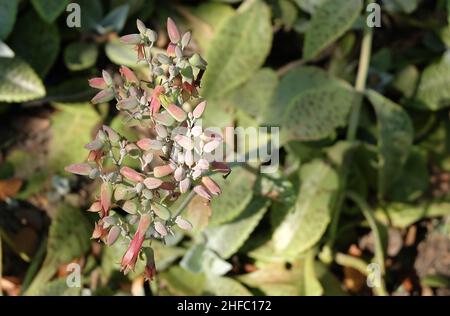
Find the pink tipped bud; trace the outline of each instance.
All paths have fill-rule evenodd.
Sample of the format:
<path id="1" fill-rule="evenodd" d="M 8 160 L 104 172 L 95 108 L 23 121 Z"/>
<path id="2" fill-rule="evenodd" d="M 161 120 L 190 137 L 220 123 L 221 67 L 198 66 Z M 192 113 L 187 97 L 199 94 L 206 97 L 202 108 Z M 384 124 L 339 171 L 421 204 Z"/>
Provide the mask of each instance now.
<path id="1" fill-rule="evenodd" d="M 194 148 L 194 143 L 192 139 L 191 138 L 184 135 L 176 135 L 174 138 L 174 139 L 179 145 L 185 149 L 190 151 L 191 150 Z"/>
<path id="2" fill-rule="evenodd" d="M 175 220 L 175 224 L 176 222 L 177 226 L 184 230 L 192 230 L 192 224 L 190 223 L 186 220 L 179 216 L 178 215 L 176 219 Z"/>
<path id="3" fill-rule="evenodd" d="M 177 43 L 180 41 L 180 33 L 174 21 L 169 17 L 167 21 L 167 29 L 169 38 L 171 42 L 176 44 Z"/>
<path id="4" fill-rule="evenodd" d="M 140 140 L 136 143 L 138 147 L 145 151 L 150 150 L 158 150 L 162 149 L 163 144 L 160 141 L 152 139 L 146 138 Z"/>
<path id="5" fill-rule="evenodd" d="M 88 81 L 90 86 L 91 87 L 93 88 L 102 90 L 107 88 L 108 86 L 105 81 L 102 77 L 95 77 L 97 78 L 93 78 Z"/>
<path id="6" fill-rule="evenodd" d="M 107 240 L 106 244 L 109 246 L 113 245 L 116 241 L 120 235 L 121 229 L 117 226 L 113 226 L 110 230 L 108 234 Z"/>
<path id="7" fill-rule="evenodd" d="M 179 185 L 180 191 L 182 193 L 186 193 L 190 188 L 191 183 L 191 179 L 190 178 L 186 178 L 182 180 Z"/>
<path id="8" fill-rule="evenodd" d="M 193 190 L 201 197 L 202 197 L 208 200 L 209 201 L 211 200 L 211 196 L 203 185 L 196 185 Z"/>
<path id="9" fill-rule="evenodd" d="M 120 72 L 121 74 L 128 82 L 136 84 L 139 84 L 139 80 L 136 76 L 134 72 L 132 70 L 125 66 L 121 66 L 120 68 Z"/>
<path id="10" fill-rule="evenodd" d="M 113 190 L 112 191 L 112 187 L 111 183 L 103 182 L 100 189 L 100 201 L 102 209 L 105 215 L 107 215 L 111 206 L 111 201 Z"/>
<path id="11" fill-rule="evenodd" d="M 174 104 L 171 104 L 167 106 L 166 109 L 169 113 L 176 121 L 181 122 L 185 121 L 187 117 L 187 115 L 185 111 L 180 107 Z"/>
<path id="12" fill-rule="evenodd" d="M 94 104 L 102 103 L 111 101 L 115 97 L 114 92 L 112 88 L 108 88 L 106 89 L 101 91 L 94 96 L 91 101 Z"/>
<path id="13" fill-rule="evenodd" d="M 206 101 L 203 101 L 197 105 L 194 110 L 193 113 L 194 118 L 198 119 L 199 118 L 202 116 L 205 110 L 207 103 Z"/>
<path id="14" fill-rule="evenodd" d="M 88 164 L 84 163 L 80 163 L 78 164 L 73 164 L 69 166 L 65 167 L 65 171 L 71 173 L 79 175 L 83 175 L 85 176 L 89 175 L 93 168 Z"/>
<path id="15" fill-rule="evenodd" d="M 100 139 L 96 139 L 85 145 L 85 148 L 89 150 L 98 150 L 102 148 L 103 147 L 103 143 Z"/>
<path id="16" fill-rule="evenodd" d="M 169 164 L 168 165 L 158 166 L 154 168 L 154 176 L 158 178 L 160 178 L 168 175 L 173 173 L 175 169 Z"/>
<path id="17" fill-rule="evenodd" d="M 131 34 L 123 36 L 120 39 L 120 41 L 126 44 L 135 45 L 140 44 L 141 40 L 141 35 L 139 34 Z"/>
<path id="18" fill-rule="evenodd" d="M 120 169 L 120 173 L 126 178 L 131 181 L 136 182 L 142 182 L 144 179 L 142 175 L 133 169 L 129 167 L 123 167 Z"/>
<path id="19" fill-rule="evenodd" d="M 211 194 L 216 195 L 216 196 L 221 194 L 221 190 L 218 184 L 213 180 L 209 177 L 206 176 L 202 177 L 202 182 L 203 184 Z"/>
<path id="20" fill-rule="evenodd" d="M 167 234 L 168 233 L 166 227 L 160 222 L 155 222 L 154 225 L 156 231 L 163 237 L 165 237 Z"/>
<path id="21" fill-rule="evenodd" d="M 91 212 L 96 213 L 100 212 L 102 209 L 102 207 L 100 201 L 95 201 L 87 211 Z"/>
<path id="22" fill-rule="evenodd" d="M 215 149 L 219 147 L 220 143 L 220 141 L 216 140 L 212 140 L 204 145 L 203 150 L 206 153 L 210 153 L 215 150 Z"/>
<path id="23" fill-rule="evenodd" d="M 161 185 L 163 182 L 162 180 L 155 178 L 149 177 L 144 180 L 144 184 L 148 189 L 153 190 L 151 189 L 156 189 L 161 186 Z"/>

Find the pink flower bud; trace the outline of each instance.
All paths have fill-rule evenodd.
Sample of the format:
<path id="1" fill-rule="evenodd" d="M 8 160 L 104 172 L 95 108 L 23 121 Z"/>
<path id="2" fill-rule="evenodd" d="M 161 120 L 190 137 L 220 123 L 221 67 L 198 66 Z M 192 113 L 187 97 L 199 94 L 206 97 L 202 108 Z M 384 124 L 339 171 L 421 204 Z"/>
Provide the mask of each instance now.
<path id="1" fill-rule="evenodd" d="M 91 101 L 94 104 L 102 103 L 111 101 L 115 97 L 114 92 L 112 88 L 108 88 L 106 89 L 101 91 L 94 96 Z"/>
<path id="2" fill-rule="evenodd" d="M 180 166 L 175 170 L 174 175 L 175 180 L 179 182 L 180 181 L 184 179 L 185 175 L 185 171 L 183 167 Z"/>
<path id="3" fill-rule="evenodd" d="M 129 98 L 124 99 L 120 100 L 117 104 L 117 107 L 122 110 L 131 110 L 135 108 L 139 103 L 139 102 L 135 97 L 131 97 Z"/>
<path id="4" fill-rule="evenodd" d="M 95 223 L 95 226 L 92 234 L 91 239 L 101 239 L 106 236 L 107 232 L 107 231 L 103 226 L 103 222 L 104 221 L 100 220 L 99 221 Z"/>
<path id="5" fill-rule="evenodd" d="M 169 164 L 168 165 L 158 166 L 154 168 L 154 176 L 158 178 L 160 178 L 168 175 L 174 172 L 175 169 Z"/>
<path id="6" fill-rule="evenodd" d="M 112 186 L 111 184 L 107 182 L 103 182 L 100 189 L 100 201 L 103 212 L 103 216 L 108 216 L 111 205 L 111 201 L 113 190 L 112 191 Z"/>
<path id="7" fill-rule="evenodd" d="M 197 119 L 201 117 L 204 112 L 204 111 L 206 107 L 207 103 L 206 101 L 203 101 L 197 105 L 193 112 L 193 117 Z"/>
<path id="8" fill-rule="evenodd" d="M 158 150 L 162 149 L 163 144 L 160 141 L 152 139 L 146 138 L 140 140 L 136 143 L 138 147 L 145 151 L 150 150 Z"/>
<path id="9" fill-rule="evenodd" d="M 164 108 L 166 108 L 166 109 L 169 113 L 176 121 L 181 122 L 185 121 L 187 117 L 187 115 L 182 108 L 174 104 L 171 104 Z"/>
<path id="10" fill-rule="evenodd" d="M 85 176 L 89 175 L 92 169 L 92 167 L 88 164 L 84 163 L 81 163 L 77 164 L 73 164 L 69 166 L 65 167 L 65 171 L 71 173 L 79 175 L 85 175 Z"/>
<path id="11" fill-rule="evenodd" d="M 168 56 L 172 57 L 176 57 L 175 50 L 177 46 L 176 44 L 170 43 L 169 44 L 167 48 L 167 52 L 166 50 Z"/>
<path id="12" fill-rule="evenodd" d="M 206 153 L 210 153 L 215 150 L 215 149 L 219 147 L 220 143 L 220 141 L 216 140 L 212 140 L 204 145 L 203 150 Z"/>
<path id="13" fill-rule="evenodd" d="M 102 148 L 103 147 L 103 143 L 100 139 L 96 139 L 85 145 L 85 148 L 89 150 L 98 150 Z"/>
<path id="14" fill-rule="evenodd" d="M 165 138 L 168 136 L 168 133 L 166 128 L 162 125 L 157 124 L 155 127 L 155 130 L 158 136 L 164 139 Z"/>
<path id="15" fill-rule="evenodd" d="M 116 241 L 120 235 L 121 229 L 117 226 L 113 226 L 110 230 L 108 234 L 107 240 L 106 244 L 109 246 L 113 245 Z"/>
<path id="16" fill-rule="evenodd" d="M 87 211 L 96 213 L 101 211 L 102 209 L 102 207 L 100 201 L 95 201 Z"/>
<path id="17" fill-rule="evenodd" d="M 191 150 L 194 148 L 194 143 L 192 139 L 191 138 L 184 135 L 176 135 L 174 138 L 175 141 L 181 146 L 185 149 L 190 151 Z"/>
<path id="18" fill-rule="evenodd" d="M 208 200 L 209 201 L 211 200 L 211 196 L 203 185 L 196 185 L 193 190 L 201 197 L 202 197 Z"/>
<path id="19" fill-rule="evenodd" d="M 179 185 L 180 191 L 182 193 L 186 193 L 189 189 L 191 184 L 191 180 L 190 178 L 186 178 L 182 180 Z"/>
<path id="20" fill-rule="evenodd" d="M 161 186 L 161 185 L 163 182 L 162 180 L 155 178 L 149 177 L 144 180 L 144 184 L 148 189 L 153 190 L 151 189 L 156 189 Z"/>
<path id="21" fill-rule="evenodd" d="M 169 38 L 171 42 L 176 44 L 177 43 L 180 41 L 180 33 L 174 21 L 169 17 L 167 21 L 167 29 Z"/>
<path id="22" fill-rule="evenodd" d="M 103 125 L 103 129 L 106 133 L 108 135 L 108 139 L 113 143 L 120 141 L 120 137 L 118 133 L 116 132 L 111 128 L 105 125 Z"/>
<path id="23" fill-rule="evenodd" d="M 88 81 L 89 82 L 89 86 L 93 88 L 102 90 L 107 88 L 108 86 L 105 81 L 102 77 L 95 77 L 97 78 L 93 78 Z"/>
<path id="24" fill-rule="evenodd" d="M 131 181 L 136 182 L 142 182 L 144 179 L 142 175 L 133 169 L 129 167 L 123 167 L 120 169 L 120 173 L 126 178 Z"/>
<path id="25" fill-rule="evenodd" d="M 221 194 L 221 190 L 218 184 L 208 176 L 204 176 L 203 178 L 202 176 L 202 183 L 207 189 L 211 194 L 216 195 L 216 196 Z"/>
<path id="26" fill-rule="evenodd" d="M 152 92 L 152 93 L 150 97 L 150 110 L 153 115 L 159 112 L 161 105 L 161 103 L 159 99 L 160 94 L 164 93 L 165 91 L 164 87 L 160 86 L 156 86 Z"/>
<path id="27" fill-rule="evenodd" d="M 188 230 L 188 231 L 192 230 L 192 224 L 190 223 L 186 220 L 179 216 L 178 215 L 176 219 L 175 220 L 175 224 L 176 222 L 177 226 L 184 230 Z"/>
<path id="28" fill-rule="evenodd" d="M 139 34 L 131 34 L 127 35 L 120 37 L 120 41 L 121 41 L 126 44 L 130 44 L 135 45 L 140 44 L 141 40 L 141 35 Z"/>
<path id="29" fill-rule="evenodd" d="M 139 84 L 139 80 L 136 76 L 132 70 L 125 66 L 121 66 L 120 68 L 120 72 L 121 74 L 128 82 L 136 84 Z"/>
<path id="30" fill-rule="evenodd" d="M 151 223 L 151 218 L 149 214 L 145 214 L 141 216 L 138 227 L 134 236 L 130 243 L 128 248 L 122 259 L 121 264 L 121 271 L 124 271 L 125 274 L 134 269 L 138 256 L 145 238 L 145 235 Z"/>
<path id="31" fill-rule="evenodd" d="M 167 230 L 165 226 L 160 222 L 155 222 L 154 225 L 156 231 L 163 237 L 165 237 L 167 234 Z"/>

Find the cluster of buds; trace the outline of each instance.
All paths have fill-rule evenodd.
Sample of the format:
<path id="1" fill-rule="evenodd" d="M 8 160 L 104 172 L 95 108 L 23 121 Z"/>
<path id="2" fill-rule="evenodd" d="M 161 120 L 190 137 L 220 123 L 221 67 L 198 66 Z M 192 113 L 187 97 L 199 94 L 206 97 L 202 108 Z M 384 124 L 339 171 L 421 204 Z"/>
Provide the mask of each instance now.
<path id="1" fill-rule="evenodd" d="M 189 200 L 196 194 L 202 197 L 207 204 L 212 197 L 221 193 L 220 186 L 209 176 L 216 171 L 228 175 L 230 170 L 227 165 L 214 159 L 222 145 L 221 130 L 203 129 L 201 119 L 207 104 L 198 91 L 203 73 L 208 65 L 199 54 L 187 55 L 186 48 L 192 36 L 189 32 L 182 35 L 173 21 L 169 17 L 167 27 L 170 41 L 166 54 L 153 55 L 151 51 L 158 35 L 152 30 L 147 28 L 141 20 L 136 21 L 139 34 L 132 34 L 121 37 L 122 42 L 135 46 L 139 62 L 146 63 L 149 68 L 149 78 L 141 78 L 132 70 L 124 66 L 120 66 L 120 76 L 113 77 L 104 70 L 102 77 L 89 80 L 90 86 L 101 90 L 92 100 L 92 104 L 115 100 L 117 109 L 148 130 L 153 137 L 143 138 L 133 143 L 106 125 L 99 129 L 95 139 L 85 146 L 89 151 L 87 162 L 68 166 L 66 171 L 102 181 L 98 200 L 93 203 L 89 210 L 98 213 L 100 217 L 94 228 L 93 237 L 111 245 L 121 237 L 130 243 L 122 259 L 121 270 L 126 273 L 134 268 L 140 254 L 144 255 L 147 261 L 145 272 L 146 278 L 151 280 L 155 273 L 155 264 L 151 247 L 151 240 L 164 241 L 169 234 L 173 234 L 173 226 L 186 230 L 192 229 L 191 224 L 179 215 Z M 186 196 L 176 211 L 170 209 L 181 196 Z M 143 247 L 145 240 L 150 240 L 147 246 Z M 124 212 L 128 214 L 124 217 L 119 215 Z"/>

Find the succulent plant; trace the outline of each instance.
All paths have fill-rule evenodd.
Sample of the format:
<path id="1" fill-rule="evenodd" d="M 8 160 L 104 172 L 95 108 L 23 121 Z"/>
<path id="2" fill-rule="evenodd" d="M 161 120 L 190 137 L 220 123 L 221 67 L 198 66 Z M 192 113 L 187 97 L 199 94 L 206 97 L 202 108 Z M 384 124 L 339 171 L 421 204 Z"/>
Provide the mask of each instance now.
<path id="1" fill-rule="evenodd" d="M 142 246 L 147 239 L 164 241 L 169 234 L 173 234 L 173 225 L 185 230 L 192 228 L 191 224 L 180 215 L 183 209 L 195 194 L 204 198 L 206 203 L 221 193 L 220 187 L 210 176 L 213 172 L 230 173 L 230 168 L 219 159 L 215 161 L 213 153 L 221 146 L 222 138 L 219 132 L 203 128 L 201 119 L 208 103 L 199 94 L 201 79 L 208 63 L 198 54 L 188 55 L 186 49 L 192 36 L 189 32 L 182 34 L 170 17 L 166 25 L 170 41 L 165 54 L 159 53 L 154 55 L 152 49 L 157 38 L 156 32 L 146 27 L 142 21 L 136 20 L 139 33 L 122 36 L 121 41 L 135 47 L 139 61 L 148 65 L 150 77 L 144 78 L 125 66 L 120 66 L 120 75 L 114 76 L 103 70 L 102 76 L 89 81 L 90 86 L 100 90 L 91 101 L 95 104 L 115 100 L 116 108 L 155 136 L 132 142 L 107 126 L 101 127 L 94 140 L 85 146 L 89 151 L 87 162 L 68 166 L 65 171 L 101 180 L 99 196 L 88 211 L 99 213 L 100 218 L 95 226 L 92 238 L 102 240 L 108 245 L 114 244 L 121 236 L 130 243 L 122 259 L 121 270 L 126 273 L 133 269 L 140 254 L 145 254 L 147 261 L 145 273 L 147 279 L 152 279 L 155 273 L 155 265 L 152 248 Z M 129 157 L 138 162 L 139 168 L 133 168 L 125 163 Z M 186 196 L 175 211 L 170 208 L 181 196 Z M 125 219 L 112 209 L 120 209 L 129 214 Z"/>

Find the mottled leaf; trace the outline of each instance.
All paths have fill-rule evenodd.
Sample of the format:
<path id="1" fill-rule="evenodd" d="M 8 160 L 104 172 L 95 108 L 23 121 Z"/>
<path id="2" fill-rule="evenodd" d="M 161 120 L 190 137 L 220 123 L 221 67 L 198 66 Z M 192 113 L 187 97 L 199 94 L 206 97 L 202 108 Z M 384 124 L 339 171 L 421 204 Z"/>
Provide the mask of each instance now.
<path id="1" fill-rule="evenodd" d="M 315 57 L 324 49 L 345 33 L 353 24 L 359 15 L 362 9 L 362 0 L 326 0 L 314 13 L 305 36 L 304 50 L 303 51 L 305 59 L 311 59 Z"/>
<path id="2" fill-rule="evenodd" d="M 272 38 L 272 33 L 269 10 L 262 0 L 252 0 L 245 3 L 239 8 L 237 14 L 233 15 L 225 22 L 221 26 L 212 40 L 206 55 L 206 59 L 208 62 L 208 68 L 203 79 L 203 85 L 202 94 L 207 98 L 218 97 L 239 86 L 251 77 L 254 72 L 263 64 L 270 50 Z"/>
<path id="3" fill-rule="evenodd" d="M 367 95 L 375 110 L 378 122 L 379 172 L 379 194 L 385 194 L 393 183 L 399 177 L 409 155 L 413 140 L 413 128 L 412 123 L 407 113 L 398 105 L 374 91 L 370 90 Z"/>
<path id="4" fill-rule="evenodd" d="M 0 102 L 21 102 L 36 99 L 45 96 L 45 88 L 40 79 L 29 65 L 20 59 L 18 58 L 10 59 L 12 58 L 0 58 Z"/>
<path id="5" fill-rule="evenodd" d="M 274 249 L 278 252 L 290 255 L 298 254 L 310 248 L 318 242 L 324 233 L 330 220 L 330 214 L 339 185 L 338 177 L 336 171 L 321 160 L 316 160 L 303 166 L 300 171 L 300 178 L 301 184 L 298 197 L 293 208 L 289 211 L 275 230 L 273 235 Z"/>

